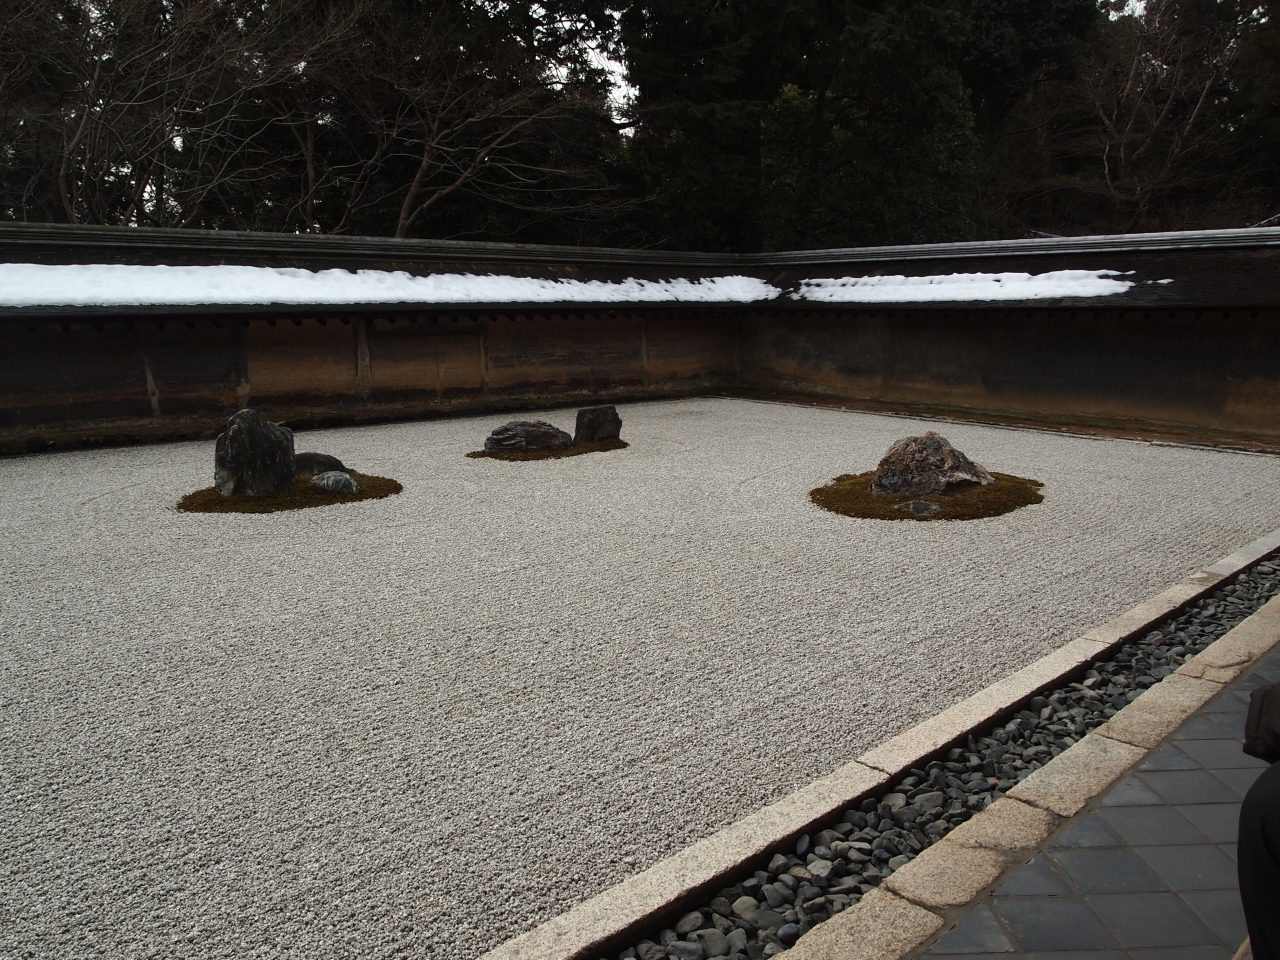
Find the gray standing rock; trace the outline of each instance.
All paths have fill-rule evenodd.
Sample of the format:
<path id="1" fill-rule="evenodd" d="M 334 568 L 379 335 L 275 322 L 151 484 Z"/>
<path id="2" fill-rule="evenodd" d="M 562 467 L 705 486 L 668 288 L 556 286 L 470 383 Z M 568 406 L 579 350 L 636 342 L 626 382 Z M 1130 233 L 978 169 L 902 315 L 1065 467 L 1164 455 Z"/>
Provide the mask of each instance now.
<path id="1" fill-rule="evenodd" d="M 335 470 L 318 474 L 311 478 L 310 484 L 334 493 L 354 494 L 359 493 L 360 488 L 357 482 L 345 472 Z"/>
<path id="2" fill-rule="evenodd" d="M 614 405 L 604 405 L 579 409 L 577 413 L 574 443 L 580 443 L 620 438 L 621 419 Z"/>
<path id="3" fill-rule="evenodd" d="M 296 476 L 316 475 L 332 471 L 351 472 L 338 458 L 326 454 L 314 452 L 302 452 L 295 455 L 295 472 Z"/>
<path id="4" fill-rule="evenodd" d="M 930 431 L 922 436 L 904 438 L 891 445 L 877 467 L 871 483 L 872 493 L 882 496 L 922 496 L 949 492 L 966 487 L 992 484 L 994 480 L 990 473 L 953 447 L 946 439 L 935 432 Z"/>
<path id="5" fill-rule="evenodd" d="M 485 441 L 484 449 L 487 453 L 510 451 L 552 449 L 566 448 L 572 445 L 574 441 L 568 434 L 551 424 L 541 421 L 513 421 L 495 429 Z"/>
<path id="6" fill-rule="evenodd" d="M 215 487 L 221 495 L 258 495 L 284 492 L 292 488 L 295 475 L 295 454 L 292 430 L 263 419 L 254 409 L 244 409 L 229 418 L 226 431 L 217 436 L 215 450 Z"/>

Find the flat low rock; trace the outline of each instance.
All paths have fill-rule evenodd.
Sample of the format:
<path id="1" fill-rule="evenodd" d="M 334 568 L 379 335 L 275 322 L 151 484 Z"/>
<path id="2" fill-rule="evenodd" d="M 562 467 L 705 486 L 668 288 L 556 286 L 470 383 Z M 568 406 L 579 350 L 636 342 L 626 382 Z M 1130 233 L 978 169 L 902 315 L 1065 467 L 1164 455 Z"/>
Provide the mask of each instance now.
<path id="1" fill-rule="evenodd" d="M 602 405 L 579 409 L 577 413 L 574 439 L 575 443 L 592 442 L 619 438 L 622 421 L 614 405 Z"/>
<path id="2" fill-rule="evenodd" d="M 316 474 L 310 481 L 311 485 L 336 493 L 354 494 L 360 491 L 359 485 L 353 478 L 343 471 L 334 470 Z"/>
<path id="3" fill-rule="evenodd" d="M 339 471 L 345 473 L 351 473 L 350 468 L 346 467 L 340 459 L 331 455 L 315 452 L 302 452 L 295 455 L 295 476 L 317 475 L 333 471 Z"/>
<path id="4" fill-rule="evenodd" d="M 292 430 L 263 419 L 254 409 L 237 411 L 229 420 L 226 431 L 217 437 L 215 449 L 215 487 L 221 495 L 260 495 L 284 492 L 292 487 L 295 475 L 295 452 Z"/>
<path id="5" fill-rule="evenodd" d="M 967 487 L 992 484 L 995 480 L 986 469 L 975 463 L 938 433 L 929 430 L 923 436 L 905 437 L 891 445 L 878 465 L 871 482 L 872 493 L 881 496 L 925 496 L 933 494 L 943 494 Z"/>
<path id="6" fill-rule="evenodd" d="M 484 450 L 489 453 L 496 452 L 527 450 L 558 449 L 571 446 L 575 441 L 568 433 L 545 421 L 513 421 L 495 429 L 485 441 Z"/>

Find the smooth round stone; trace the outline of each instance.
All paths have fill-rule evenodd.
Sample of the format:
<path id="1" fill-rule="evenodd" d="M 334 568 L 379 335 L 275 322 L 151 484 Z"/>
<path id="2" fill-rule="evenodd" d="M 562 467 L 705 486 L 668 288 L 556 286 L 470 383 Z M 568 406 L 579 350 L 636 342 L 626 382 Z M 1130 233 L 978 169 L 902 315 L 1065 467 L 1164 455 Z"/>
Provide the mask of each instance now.
<path id="1" fill-rule="evenodd" d="M 354 494 L 359 492 L 359 485 L 354 479 L 344 472 L 334 470 L 314 475 L 309 484 L 334 493 Z"/>

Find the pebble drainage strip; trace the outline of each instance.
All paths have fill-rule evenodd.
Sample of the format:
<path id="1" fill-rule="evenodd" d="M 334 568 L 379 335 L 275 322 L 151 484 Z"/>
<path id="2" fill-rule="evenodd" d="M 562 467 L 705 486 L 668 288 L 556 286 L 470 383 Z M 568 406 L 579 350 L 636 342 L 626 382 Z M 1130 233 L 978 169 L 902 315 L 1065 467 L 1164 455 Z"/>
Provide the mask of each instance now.
<path id="1" fill-rule="evenodd" d="M 900 867 L 1127 706 L 1146 689 L 1166 677 L 1280 593 L 1280 564 L 1275 553 L 1160 624 L 1139 640 L 1131 640 L 1086 671 L 1083 679 L 1033 698 L 1006 723 L 968 737 L 965 746 L 950 749 L 945 758 L 914 769 L 889 792 L 845 811 L 841 822 L 828 829 L 798 837 L 793 854 L 776 854 L 749 878 L 724 890 L 705 907 L 685 913 L 673 927 L 620 952 L 617 960 L 761 960 L 783 952 L 812 927 L 846 909 Z"/>

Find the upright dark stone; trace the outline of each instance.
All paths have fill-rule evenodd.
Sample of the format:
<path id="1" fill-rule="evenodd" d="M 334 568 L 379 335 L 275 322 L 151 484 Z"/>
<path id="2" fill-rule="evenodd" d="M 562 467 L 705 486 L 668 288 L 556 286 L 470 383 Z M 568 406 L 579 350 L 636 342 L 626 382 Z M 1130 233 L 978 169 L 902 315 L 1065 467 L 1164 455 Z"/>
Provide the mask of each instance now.
<path id="1" fill-rule="evenodd" d="M 572 446 L 573 440 L 568 434 L 551 424 L 541 421 L 513 421 L 495 429 L 485 441 L 484 450 L 488 453 L 521 450 L 557 449 Z"/>
<path id="2" fill-rule="evenodd" d="M 351 472 L 339 459 L 330 455 L 314 452 L 296 453 L 295 462 L 295 472 L 296 476 L 316 475 L 332 471 Z"/>
<path id="3" fill-rule="evenodd" d="M 238 412 L 229 419 L 226 431 L 217 437 L 215 456 L 215 486 L 222 495 L 257 495 L 283 492 L 293 487 L 295 474 L 295 457 L 292 430 L 264 420 L 255 410 L 247 409 Z"/>
<path id="4" fill-rule="evenodd" d="M 579 409 L 577 413 L 574 442 L 579 443 L 619 438 L 622 421 L 614 405 L 603 405 Z"/>
<path id="5" fill-rule="evenodd" d="M 976 464 L 936 432 L 930 431 L 922 436 L 904 438 L 892 444 L 877 467 L 871 483 L 872 493 L 882 496 L 923 496 L 948 493 L 966 487 L 991 484 L 995 481 L 984 468 Z"/>

